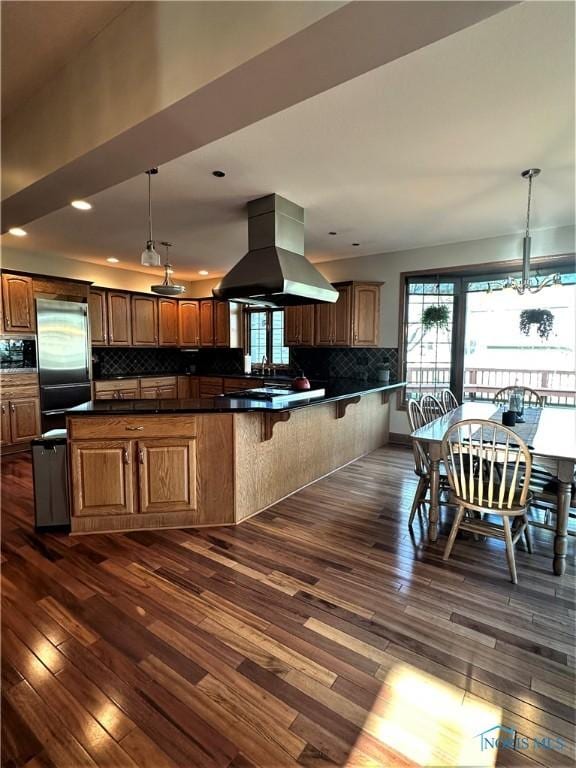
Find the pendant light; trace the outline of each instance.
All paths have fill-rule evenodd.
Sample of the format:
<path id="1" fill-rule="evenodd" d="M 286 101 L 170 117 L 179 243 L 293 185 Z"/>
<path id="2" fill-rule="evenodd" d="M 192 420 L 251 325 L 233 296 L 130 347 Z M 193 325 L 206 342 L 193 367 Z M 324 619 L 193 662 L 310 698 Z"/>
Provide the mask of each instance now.
<path id="1" fill-rule="evenodd" d="M 535 294 L 546 287 L 559 284 L 561 279 L 559 274 L 553 274 L 541 279 L 538 274 L 531 275 L 530 264 L 531 243 L 530 230 L 530 221 L 532 190 L 532 186 L 533 180 L 541 173 L 541 169 L 537 168 L 532 168 L 526 170 L 521 173 L 522 178 L 528 179 L 528 196 L 526 222 L 525 234 L 523 240 L 523 254 L 522 275 L 521 279 L 509 277 L 506 283 L 505 287 L 514 289 L 520 295 L 527 293 Z"/>
<path id="2" fill-rule="evenodd" d="M 155 267 L 161 265 L 161 257 L 155 249 L 155 242 L 153 238 L 152 227 L 152 210 L 151 187 L 151 176 L 158 174 L 158 168 L 153 168 L 146 171 L 148 178 L 148 238 L 145 249 L 141 255 L 141 264 L 145 266 L 151 266 Z"/>
<path id="3" fill-rule="evenodd" d="M 173 270 L 172 266 L 169 262 L 169 249 L 173 244 L 162 240 L 161 245 L 165 246 L 166 250 L 166 262 L 164 266 L 165 274 L 163 283 L 161 284 L 151 286 L 151 292 L 164 296 L 176 296 L 182 294 L 185 290 L 185 286 L 180 285 L 176 285 L 172 282 L 171 275 L 173 274 Z"/>

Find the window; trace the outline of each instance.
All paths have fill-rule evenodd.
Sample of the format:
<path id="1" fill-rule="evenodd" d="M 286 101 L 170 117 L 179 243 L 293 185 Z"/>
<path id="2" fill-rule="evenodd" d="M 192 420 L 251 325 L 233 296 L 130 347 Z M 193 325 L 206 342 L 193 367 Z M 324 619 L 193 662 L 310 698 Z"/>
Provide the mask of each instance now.
<path id="1" fill-rule="evenodd" d="M 430 273 L 403 275 L 403 322 L 400 332 L 400 371 L 407 384 L 404 395 L 399 396 L 400 407 L 405 406 L 406 400 L 450 388 L 458 399 L 491 400 L 500 388 L 516 384 L 530 387 L 544 396 L 548 405 L 574 405 L 576 401 L 576 278 L 572 261 L 557 261 L 553 266 L 549 263 L 539 270 L 541 275 L 557 271 L 561 276 L 561 284 L 541 289 L 537 294 L 519 295 L 504 285 L 511 268 L 498 265 L 490 273 L 464 268 L 459 272 L 440 276 Z M 527 335 L 520 331 L 520 313 L 526 310 L 548 310 L 554 317 L 553 329 L 548 338 L 539 336 L 534 326 Z M 441 324 L 427 326 L 423 321 L 429 313 L 442 307 Z"/>
<path id="2" fill-rule="evenodd" d="M 289 363 L 289 348 L 284 345 L 284 309 L 251 309 L 246 310 L 247 318 L 247 352 L 251 355 L 253 362 L 260 363 L 265 355 L 269 364 L 286 367 Z"/>

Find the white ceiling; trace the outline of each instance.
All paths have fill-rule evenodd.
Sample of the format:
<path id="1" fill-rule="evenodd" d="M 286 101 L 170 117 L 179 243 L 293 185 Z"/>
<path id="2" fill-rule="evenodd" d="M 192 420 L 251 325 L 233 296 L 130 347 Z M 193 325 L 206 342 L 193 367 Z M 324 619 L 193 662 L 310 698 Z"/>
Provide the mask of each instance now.
<path id="1" fill-rule="evenodd" d="M 70 0 L 66 2 L 47 0 L 5 0 L 1 3 L 2 23 L 2 83 L 1 102 L 2 118 L 11 112 L 56 74 L 72 57 L 128 6 L 129 2 L 93 0 Z"/>
<path id="2" fill-rule="evenodd" d="M 331 90 L 163 166 L 153 181 L 155 237 L 175 242 L 172 259 L 179 276 L 195 279 L 200 268 L 220 276 L 245 253 L 247 238 L 244 205 L 249 200 L 275 191 L 306 208 L 307 257 L 319 261 L 494 236 L 523 230 L 528 185 L 519 177 L 522 169 L 537 165 L 544 170 L 534 185 L 533 229 L 574 224 L 574 5 L 566 2 L 528 2 L 514 7 L 468 29 Z M 141 269 L 138 257 L 146 239 L 146 179 L 143 175 L 92 197 L 93 210 L 85 214 L 65 208 L 27 225 L 29 238 L 2 237 L 4 243 L 28 249 L 63 253 L 77 259 L 104 263 L 105 256 L 118 256 L 122 268 Z M 213 169 L 224 169 L 228 175 L 222 180 L 210 175 Z"/>

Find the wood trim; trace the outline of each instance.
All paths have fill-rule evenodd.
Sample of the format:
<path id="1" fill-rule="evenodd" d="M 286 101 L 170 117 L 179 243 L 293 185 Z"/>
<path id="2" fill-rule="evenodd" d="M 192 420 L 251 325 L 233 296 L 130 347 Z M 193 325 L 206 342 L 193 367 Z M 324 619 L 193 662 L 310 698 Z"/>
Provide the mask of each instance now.
<path id="1" fill-rule="evenodd" d="M 359 395 L 345 399 L 336 401 L 336 419 L 340 419 L 344 417 L 348 406 L 359 403 L 361 399 L 361 395 Z"/>
<path id="2" fill-rule="evenodd" d="M 266 413 L 263 415 L 262 428 L 262 443 L 272 439 L 275 425 L 280 422 L 285 422 L 289 421 L 291 415 L 291 411 L 281 411 L 283 412 L 271 413 Z"/>

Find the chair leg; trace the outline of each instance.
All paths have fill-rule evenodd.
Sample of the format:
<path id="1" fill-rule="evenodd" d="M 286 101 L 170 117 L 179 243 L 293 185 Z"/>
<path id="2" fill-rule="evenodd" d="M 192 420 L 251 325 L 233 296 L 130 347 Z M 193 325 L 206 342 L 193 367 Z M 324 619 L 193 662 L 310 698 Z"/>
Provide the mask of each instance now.
<path id="1" fill-rule="evenodd" d="M 420 477 L 414 498 L 410 514 L 409 521 L 409 527 L 411 528 L 413 524 L 414 519 L 416 512 L 420 506 L 424 499 L 426 493 L 427 485 L 427 479 L 424 477 Z"/>
<path id="2" fill-rule="evenodd" d="M 527 550 L 530 555 L 533 551 L 532 545 L 531 534 L 529 529 L 529 525 L 528 516 L 524 514 L 524 524 L 525 522 L 524 536 Z"/>
<path id="3" fill-rule="evenodd" d="M 458 531 L 464 514 L 464 506 L 459 506 L 449 535 L 443 555 L 443 560 L 448 560 L 452 550 L 456 537 Z"/>
<path id="4" fill-rule="evenodd" d="M 505 537 L 507 558 L 512 582 L 516 585 L 518 583 L 517 576 L 513 540 L 509 517 L 505 516 L 503 518 L 503 522 Z"/>

